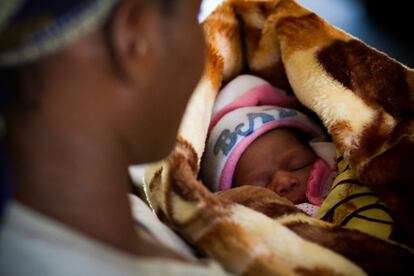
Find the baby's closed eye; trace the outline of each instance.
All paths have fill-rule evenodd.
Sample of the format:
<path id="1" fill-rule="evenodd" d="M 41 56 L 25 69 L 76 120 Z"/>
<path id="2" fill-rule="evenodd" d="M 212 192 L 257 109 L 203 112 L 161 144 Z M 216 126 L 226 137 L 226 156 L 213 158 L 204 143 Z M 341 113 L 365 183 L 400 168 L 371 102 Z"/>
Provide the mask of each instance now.
<path id="1" fill-rule="evenodd" d="M 290 171 L 299 171 L 303 169 L 307 168 L 313 164 L 313 160 L 307 160 L 303 161 L 303 160 L 292 164 L 290 167 Z"/>
<path id="2" fill-rule="evenodd" d="M 309 149 L 302 149 L 294 152 L 289 160 L 286 164 L 291 171 L 295 171 L 303 169 L 312 165 L 317 158 L 313 152 Z"/>
<path id="3" fill-rule="evenodd" d="M 289 163 L 291 164 L 288 164 L 288 167 L 290 171 L 296 171 L 307 168 L 307 167 L 312 166 L 312 165 L 314 162 L 314 158 L 310 158 L 302 159 L 296 158 L 295 160 L 291 160 L 293 161 Z"/>

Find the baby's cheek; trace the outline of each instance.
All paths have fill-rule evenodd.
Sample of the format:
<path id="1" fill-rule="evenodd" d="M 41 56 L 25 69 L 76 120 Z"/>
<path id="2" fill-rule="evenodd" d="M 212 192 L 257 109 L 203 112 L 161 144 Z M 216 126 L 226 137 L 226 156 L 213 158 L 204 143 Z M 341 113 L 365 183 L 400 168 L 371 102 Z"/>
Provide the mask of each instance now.
<path id="1" fill-rule="evenodd" d="M 266 182 L 262 181 L 243 181 L 241 185 L 237 186 L 233 186 L 233 187 L 248 186 L 257 186 L 266 188 L 270 189 L 267 184 Z"/>
<path id="2" fill-rule="evenodd" d="M 309 166 L 307 166 L 305 170 L 303 172 L 301 176 L 301 183 L 304 183 L 305 187 L 306 187 L 312 170 L 314 163 L 313 161 Z"/>

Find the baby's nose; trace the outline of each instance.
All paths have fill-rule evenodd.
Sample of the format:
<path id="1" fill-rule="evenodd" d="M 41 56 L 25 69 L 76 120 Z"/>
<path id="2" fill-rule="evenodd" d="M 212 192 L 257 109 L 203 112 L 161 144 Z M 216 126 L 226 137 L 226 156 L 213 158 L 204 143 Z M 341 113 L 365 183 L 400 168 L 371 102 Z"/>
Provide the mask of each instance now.
<path id="1" fill-rule="evenodd" d="M 277 172 L 276 172 L 272 180 L 270 188 L 278 194 L 282 196 L 284 196 L 288 194 L 293 188 L 299 184 L 299 180 L 290 172 L 286 171 L 279 171 Z"/>

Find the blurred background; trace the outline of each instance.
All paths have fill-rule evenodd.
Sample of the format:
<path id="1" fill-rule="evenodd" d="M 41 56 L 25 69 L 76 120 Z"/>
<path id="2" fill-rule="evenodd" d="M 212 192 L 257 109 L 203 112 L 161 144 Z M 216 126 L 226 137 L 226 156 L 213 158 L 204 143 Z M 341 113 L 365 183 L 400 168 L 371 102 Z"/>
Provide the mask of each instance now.
<path id="1" fill-rule="evenodd" d="M 301 4 L 310 9 L 332 24 L 342 29 L 375 48 L 386 53 L 390 56 L 396 59 L 410 67 L 414 67 L 414 55 L 412 49 L 414 45 L 411 37 L 413 32 L 410 28 L 414 26 L 411 22 L 411 5 L 410 1 L 398 0 L 390 1 L 366 0 L 298 0 Z M 222 0 L 204 0 L 200 14 L 201 22 Z"/>
<path id="2" fill-rule="evenodd" d="M 342 29 L 365 42 L 369 45 L 385 53 L 410 67 L 414 67 L 413 43 L 411 26 L 413 26 L 408 13 L 412 13 L 410 6 L 410 1 L 398 0 L 390 1 L 366 0 L 299 0 L 304 6 L 309 8 L 332 24 Z"/>

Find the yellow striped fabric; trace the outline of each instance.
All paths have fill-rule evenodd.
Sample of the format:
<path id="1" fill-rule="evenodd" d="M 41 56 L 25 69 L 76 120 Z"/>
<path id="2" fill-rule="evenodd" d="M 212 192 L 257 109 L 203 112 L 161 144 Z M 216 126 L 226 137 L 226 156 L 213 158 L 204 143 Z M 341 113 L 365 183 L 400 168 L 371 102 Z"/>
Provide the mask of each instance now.
<path id="1" fill-rule="evenodd" d="M 327 197 L 324 201 L 318 213 L 317 217 L 325 221 L 355 229 L 385 239 L 389 238 L 393 230 L 394 224 L 388 208 L 385 204 L 380 201 L 378 197 L 374 195 L 370 189 L 358 181 L 348 163 L 343 158 L 341 154 L 337 151 L 337 162 L 339 174 L 338 174 Z"/>

